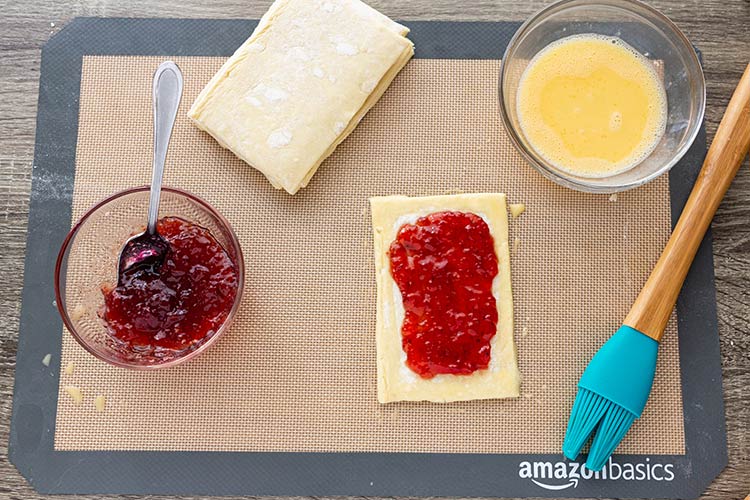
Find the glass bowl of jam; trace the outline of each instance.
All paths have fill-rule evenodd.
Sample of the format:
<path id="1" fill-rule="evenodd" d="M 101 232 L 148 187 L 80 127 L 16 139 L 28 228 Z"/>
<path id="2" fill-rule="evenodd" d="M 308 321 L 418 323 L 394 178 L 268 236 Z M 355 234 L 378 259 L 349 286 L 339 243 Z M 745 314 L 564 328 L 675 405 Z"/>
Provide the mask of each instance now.
<path id="1" fill-rule="evenodd" d="M 172 366 L 191 359 L 207 349 L 229 328 L 241 301 L 244 279 L 244 261 L 238 240 L 227 220 L 210 205 L 193 194 L 173 188 L 163 188 L 157 229 L 170 245 L 163 263 L 156 267 L 141 267 L 118 276 L 118 257 L 124 243 L 131 236 L 144 230 L 150 189 L 144 186 L 120 192 L 98 203 L 82 216 L 67 236 L 58 255 L 55 274 L 56 303 L 66 328 L 82 347 L 98 358 L 116 366 L 137 369 L 152 369 Z"/>

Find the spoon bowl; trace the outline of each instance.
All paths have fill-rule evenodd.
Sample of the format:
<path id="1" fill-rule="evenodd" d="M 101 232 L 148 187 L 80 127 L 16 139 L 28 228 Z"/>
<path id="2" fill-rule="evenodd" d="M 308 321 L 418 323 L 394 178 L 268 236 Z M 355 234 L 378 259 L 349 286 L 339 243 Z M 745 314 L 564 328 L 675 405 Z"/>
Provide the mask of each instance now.
<path id="1" fill-rule="evenodd" d="M 123 277 L 130 272 L 138 269 L 149 268 L 154 272 L 158 271 L 165 259 L 170 247 L 169 243 L 158 233 L 150 234 L 147 231 L 136 235 L 127 240 L 120 253 L 118 261 L 118 286 L 123 285 Z"/>

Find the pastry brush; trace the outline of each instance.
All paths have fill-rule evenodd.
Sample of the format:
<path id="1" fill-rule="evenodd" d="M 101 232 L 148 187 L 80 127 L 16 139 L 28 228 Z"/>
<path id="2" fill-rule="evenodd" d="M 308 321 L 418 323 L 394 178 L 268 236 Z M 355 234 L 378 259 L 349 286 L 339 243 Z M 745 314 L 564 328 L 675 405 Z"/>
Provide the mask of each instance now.
<path id="1" fill-rule="evenodd" d="M 663 252 L 620 329 L 602 346 L 589 363 L 578 384 L 578 393 L 573 405 L 562 449 L 567 458 L 575 460 L 590 436 L 594 435 L 586 463 L 587 468 L 596 472 L 602 468 L 634 422 L 641 414 L 649 395 L 655 374 L 658 345 L 675 304 L 680 290 L 699 246 L 720 203 L 750 148 L 750 65 L 748 65 L 728 105 L 686 205 Z"/>

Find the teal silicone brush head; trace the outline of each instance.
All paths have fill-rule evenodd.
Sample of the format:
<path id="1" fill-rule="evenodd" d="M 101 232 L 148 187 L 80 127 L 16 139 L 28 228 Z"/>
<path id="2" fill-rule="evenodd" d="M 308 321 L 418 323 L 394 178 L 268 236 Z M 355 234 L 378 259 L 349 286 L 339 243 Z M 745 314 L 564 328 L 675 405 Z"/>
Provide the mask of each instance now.
<path id="1" fill-rule="evenodd" d="M 571 460 L 575 460 L 583 447 L 590 437 L 598 425 L 612 403 L 609 401 L 586 389 L 579 389 L 572 409 L 565 436 L 562 449 L 564 455 Z"/>
<path id="2" fill-rule="evenodd" d="M 589 469 L 596 471 L 600 471 L 611 455 L 622 440 L 627 432 L 630 428 L 637 417 L 632 413 L 620 406 L 615 404 L 610 401 L 610 406 L 599 426 L 593 440 L 589 454 L 587 458 L 586 465 Z"/>
<path id="3" fill-rule="evenodd" d="M 572 409 L 563 445 L 563 453 L 568 459 L 575 460 L 590 436 L 594 434 L 591 450 L 585 466 L 594 471 L 600 470 L 628 431 L 635 419 L 639 417 L 649 396 L 655 372 L 658 342 L 628 326 L 622 326 L 602 347 L 590 362 L 578 384 L 579 390 Z"/>
<path id="4" fill-rule="evenodd" d="M 574 404 L 563 444 L 563 453 L 568 459 L 575 460 L 590 436 L 594 433 L 594 438 L 587 458 L 586 465 L 590 470 L 599 471 L 606 463 L 608 459 L 634 422 L 637 416 L 619 405 L 591 391 L 581 388 L 578 393 Z"/>

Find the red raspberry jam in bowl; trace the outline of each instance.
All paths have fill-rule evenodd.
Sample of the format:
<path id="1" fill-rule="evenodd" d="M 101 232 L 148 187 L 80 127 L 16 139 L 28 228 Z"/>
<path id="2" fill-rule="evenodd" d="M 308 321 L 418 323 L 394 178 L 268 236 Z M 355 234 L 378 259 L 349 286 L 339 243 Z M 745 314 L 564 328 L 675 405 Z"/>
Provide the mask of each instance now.
<path id="1" fill-rule="evenodd" d="M 207 229 L 176 217 L 165 217 L 158 222 L 157 229 L 169 244 L 169 250 L 161 266 L 132 269 L 122 273 L 117 286 L 103 284 L 104 306 L 98 314 L 105 323 L 111 336 L 121 343 L 124 349 L 155 353 L 162 351 L 182 352 L 194 349 L 213 336 L 226 319 L 231 309 L 238 287 L 236 266 L 228 254 Z"/>
<path id="2" fill-rule="evenodd" d="M 79 343 L 96 357 L 117 366 L 139 369 L 149 369 L 171 366 L 191 359 L 211 346 L 229 327 L 241 300 L 244 278 L 244 264 L 240 245 L 228 222 L 206 202 L 189 193 L 166 187 L 162 191 L 158 230 L 171 246 L 161 267 L 132 269 L 118 277 L 117 261 L 121 247 L 130 236 L 143 230 L 149 192 L 147 186 L 118 193 L 102 201 L 83 215 L 66 238 L 58 256 L 55 279 L 56 301 L 65 326 Z"/>

